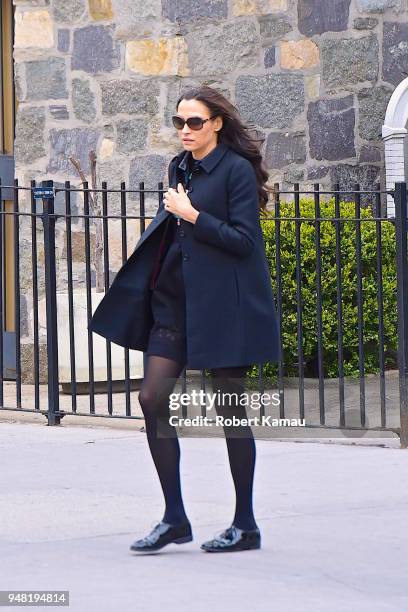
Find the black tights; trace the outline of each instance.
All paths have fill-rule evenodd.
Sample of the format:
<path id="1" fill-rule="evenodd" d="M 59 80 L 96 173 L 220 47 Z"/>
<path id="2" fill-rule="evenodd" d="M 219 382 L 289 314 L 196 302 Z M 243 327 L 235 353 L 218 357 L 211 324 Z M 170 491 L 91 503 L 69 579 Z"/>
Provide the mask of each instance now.
<path id="1" fill-rule="evenodd" d="M 182 498 L 180 478 L 180 448 L 176 430 L 168 421 L 169 413 L 169 396 L 173 388 L 185 365 L 161 356 L 147 355 L 146 359 L 144 379 L 139 394 L 139 400 L 145 419 L 146 430 L 150 451 L 159 477 L 165 500 L 165 512 L 162 520 L 171 524 L 179 524 L 185 522 L 187 518 Z M 243 426 L 237 427 L 224 427 L 230 466 L 236 494 L 236 504 L 234 517 L 232 523 L 237 527 L 245 530 L 257 528 L 253 512 L 252 496 L 256 451 L 251 428 Z M 243 379 L 249 366 L 229 368 L 218 368 L 210 371 L 213 393 L 219 391 L 241 393 L 244 389 Z M 222 406 L 216 400 L 215 407 L 217 414 L 227 416 L 246 417 L 245 408 L 236 402 Z"/>

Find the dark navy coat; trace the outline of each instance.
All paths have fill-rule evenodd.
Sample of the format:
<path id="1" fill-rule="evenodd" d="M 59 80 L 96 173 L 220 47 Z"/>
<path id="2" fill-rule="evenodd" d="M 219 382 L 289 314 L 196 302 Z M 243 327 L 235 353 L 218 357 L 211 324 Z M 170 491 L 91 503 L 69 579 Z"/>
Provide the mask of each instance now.
<path id="1" fill-rule="evenodd" d="M 188 195 L 194 207 L 200 212 L 194 224 L 181 219 L 180 234 L 182 238 L 182 261 L 186 300 L 187 369 L 198 369 L 245 365 L 275 361 L 281 358 L 278 321 L 260 221 L 256 177 L 252 164 L 223 143 L 219 144 L 201 160 L 200 166 L 192 176 Z M 163 232 L 173 213 L 165 210 L 162 201 L 154 218 L 140 237 L 133 252 L 116 275 L 110 287 L 94 312 L 88 328 L 120 346 L 146 351 L 150 328 L 153 323 L 150 305 L 150 285 Z M 185 166 L 192 152 L 183 151 L 172 159 L 169 165 L 169 186 L 176 188 L 178 182 L 183 182 Z"/>

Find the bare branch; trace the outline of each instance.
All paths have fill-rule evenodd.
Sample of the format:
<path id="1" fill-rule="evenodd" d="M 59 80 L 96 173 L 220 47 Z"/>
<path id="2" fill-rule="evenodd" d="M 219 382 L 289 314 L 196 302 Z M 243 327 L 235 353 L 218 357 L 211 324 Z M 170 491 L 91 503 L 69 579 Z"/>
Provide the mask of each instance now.
<path id="1" fill-rule="evenodd" d="M 81 163 L 80 161 L 71 155 L 68 158 L 69 160 L 75 168 L 78 173 L 80 178 L 83 183 L 86 183 L 86 177 L 83 170 L 82 171 Z"/>
<path id="2" fill-rule="evenodd" d="M 95 247 L 91 257 L 95 270 L 96 291 L 101 293 L 104 289 L 104 278 L 103 259 L 102 255 L 103 251 L 103 237 L 101 219 L 93 219 L 92 222 L 95 226 Z M 95 151 L 91 150 L 89 153 L 91 180 L 91 189 L 88 191 L 89 203 L 92 213 L 96 213 L 100 212 L 98 207 L 97 176 L 97 157 Z M 69 159 L 75 168 L 79 175 L 82 183 L 88 182 L 79 160 L 70 155 Z"/>

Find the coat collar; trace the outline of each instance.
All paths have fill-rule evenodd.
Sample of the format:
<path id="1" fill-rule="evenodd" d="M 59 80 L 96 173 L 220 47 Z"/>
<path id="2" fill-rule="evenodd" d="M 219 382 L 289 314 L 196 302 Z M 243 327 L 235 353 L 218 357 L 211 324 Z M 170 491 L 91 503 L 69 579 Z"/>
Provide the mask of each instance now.
<path id="1" fill-rule="evenodd" d="M 199 166 L 203 168 L 209 174 L 213 169 L 219 162 L 226 153 L 228 149 L 227 145 L 220 141 L 214 149 L 200 160 Z M 192 156 L 191 151 L 183 151 L 173 159 L 181 160 L 177 167 L 184 171 L 185 171 Z"/>

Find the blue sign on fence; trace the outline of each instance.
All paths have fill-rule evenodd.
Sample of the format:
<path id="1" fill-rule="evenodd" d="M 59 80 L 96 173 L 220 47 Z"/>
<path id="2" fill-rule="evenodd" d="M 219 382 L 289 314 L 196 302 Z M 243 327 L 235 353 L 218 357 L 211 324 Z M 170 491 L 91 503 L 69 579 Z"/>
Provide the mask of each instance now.
<path id="1" fill-rule="evenodd" d="M 55 192 L 53 187 L 37 187 L 32 189 L 34 199 L 50 199 L 55 197 Z"/>

